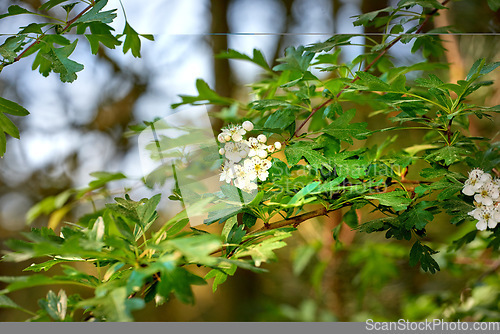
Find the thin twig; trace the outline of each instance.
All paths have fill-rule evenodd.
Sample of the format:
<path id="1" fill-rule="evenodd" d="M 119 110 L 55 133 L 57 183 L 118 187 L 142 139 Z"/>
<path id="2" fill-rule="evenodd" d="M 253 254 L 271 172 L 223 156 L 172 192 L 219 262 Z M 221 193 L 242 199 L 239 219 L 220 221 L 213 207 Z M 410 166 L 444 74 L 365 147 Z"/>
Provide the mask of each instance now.
<path id="1" fill-rule="evenodd" d="M 13 61 L 9 63 L 2 64 L 2 68 L 4 67 L 12 64 L 19 61 L 31 48 L 40 43 L 41 40 L 45 37 L 47 33 L 46 32 L 38 36 L 36 40 L 25 49 L 16 57 L 15 57 Z M 72 19 L 66 23 L 66 24 L 62 29 L 60 34 L 63 34 L 71 25 L 88 11 L 95 5 L 95 2 L 84 9 Z"/>
<path id="2" fill-rule="evenodd" d="M 294 133 L 294 134 L 290 139 L 297 136 L 300 131 L 316 112 L 336 99 L 353 83 L 360 79 L 360 77 L 356 75 L 349 84 L 342 88 L 335 98 L 331 98 L 327 100 L 318 107 L 314 108 L 309 115 L 299 126 Z M 381 51 L 374 60 L 365 67 L 361 72 L 366 72 L 383 56 L 387 53 L 389 49 L 393 47 L 396 43 L 400 41 L 403 36 L 402 34 L 396 38 Z M 430 18 L 438 12 L 438 9 L 436 8 L 428 14 L 420 26 L 415 33 L 418 34 L 422 31 L 424 27 Z M 445 5 L 451 0 L 446 0 L 440 5 Z"/>
<path id="3" fill-rule="evenodd" d="M 292 218 L 282 220 L 275 223 L 264 226 L 254 231 L 249 234 L 255 234 L 259 232 L 276 229 L 283 227 L 293 225 L 291 226 L 296 227 L 303 222 L 312 218 L 325 215 L 330 212 L 335 210 L 329 210 L 323 207 L 319 209 L 296 216 Z"/>

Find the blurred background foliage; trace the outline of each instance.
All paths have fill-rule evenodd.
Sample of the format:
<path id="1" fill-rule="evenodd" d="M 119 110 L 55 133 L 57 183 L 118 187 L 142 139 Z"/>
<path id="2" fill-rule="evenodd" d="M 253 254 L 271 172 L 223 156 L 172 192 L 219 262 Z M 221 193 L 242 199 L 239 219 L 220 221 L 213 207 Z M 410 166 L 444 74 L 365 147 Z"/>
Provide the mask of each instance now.
<path id="1" fill-rule="evenodd" d="M 117 182 L 93 202 L 83 199 L 80 205 L 67 213 L 64 219 L 69 221 L 122 193 L 130 186 L 132 199 L 151 195 L 144 189 L 135 189 L 134 176 L 139 176 L 137 138 L 127 136 L 129 126 L 172 114 L 171 104 L 179 101 L 178 94 L 190 95 L 195 93 L 195 79 L 201 77 L 221 95 L 248 101 L 249 88 L 245 85 L 259 77 L 259 70 L 251 65 L 224 59 L 214 59 L 214 55 L 231 48 L 248 54 L 254 47 L 262 50 L 268 61 L 281 57 L 286 46 L 322 41 L 336 33 L 365 33 L 376 39 L 381 37 L 372 30 L 352 26 L 352 16 L 383 8 L 397 2 L 388 0 L 178 0 L 151 0 L 146 4 L 132 0 L 122 0 L 129 19 L 140 33 L 153 33 L 157 42 L 144 43 L 141 59 L 108 50 L 100 50 L 97 57 L 91 57 L 88 45 L 81 44 L 74 56 L 87 67 L 74 84 L 63 84 L 53 77 L 44 78 L 31 70 L 28 60 L 5 69 L 0 77 L 0 96 L 17 101 L 32 112 L 29 118 L 16 120 L 20 127 L 22 140 L 9 140 L 6 156 L 0 162 L 0 242 L 17 236 L 20 231 L 28 229 L 25 216 L 30 207 L 46 197 L 56 195 L 70 188 L 85 186 L 91 179 L 89 173 L 101 170 L 126 173 L 132 179 Z M 498 254 L 487 253 L 480 237 L 454 256 L 435 255 L 443 270 L 433 275 L 409 266 L 407 260 L 408 246 L 405 242 L 387 241 L 382 234 L 360 235 L 343 223 L 342 211 L 301 225 L 287 247 L 278 251 L 279 262 L 263 266 L 270 272 L 261 274 L 240 270 L 213 294 L 210 286 L 195 287 L 196 304 L 192 306 L 173 300 L 161 307 L 150 305 L 136 314 L 137 321 L 353 321 L 439 318 L 447 320 L 500 321 L 500 283 Z M 451 2 L 451 10 L 442 12 L 424 31 L 452 25 L 456 34 L 441 37 L 445 52 L 429 55 L 430 60 L 450 63 L 449 67 L 437 71 L 438 76 L 454 81 L 460 79 L 476 59 L 484 57 L 489 61 L 500 61 L 500 12 L 492 12 L 485 0 Z M 453 247 L 449 242 L 475 229 L 473 225 L 453 226 L 443 214 L 428 225 L 429 242 L 439 249 Z M 474 104 L 500 105 L 500 70 L 490 74 L 495 84 L 474 95 Z M 391 49 L 390 54 L 397 66 L 423 61 L 423 55 L 410 53 L 410 45 L 401 44 Z M 471 132 L 497 141 L 498 117 L 492 120 L 471 120 Z M 55 287 L 16 292 L 12 297 L 26 307 Z M 0 22 L 0 31 L 5 34 L 27 22 L 22 16 Z M 8 1 L 0 2 L 0 12 L 5 12 L 9 5 L 18 4 L 36 9 L 42 4 L 40 0 Z M 26 264 L 0 263 L 0 275 L 17 275 Z M 164 197 L 160 205 L 164 220 L 175 214 L 180 208 Z M 364 50 L 362 46 L 345 47 L 340 56 L 342 62 L 348 62 Z M 20 321 L 25 315 L 12 310 L 0 309 L 0 321 Z M 377 128 L 378 116 L 369 118 L 368 106 L 357 105 L 372 128 Z M 398 139 L 418 143 L 422 134 L 407 132 Z M 39 217 L 33 226 L 47 226 L 48 217 Z M 357 220 L 362 221 L 371 213 L 363 211 L 357 213 Z M 214 130 L 222 126 L 220 119 L 213 118 Z M 109 6 L 119 7 L 118 1 L 110 1 Z M 77 291 L 67 287 L 68 296 Z M 209 112 L 230 112 L 214 108 Z"/>

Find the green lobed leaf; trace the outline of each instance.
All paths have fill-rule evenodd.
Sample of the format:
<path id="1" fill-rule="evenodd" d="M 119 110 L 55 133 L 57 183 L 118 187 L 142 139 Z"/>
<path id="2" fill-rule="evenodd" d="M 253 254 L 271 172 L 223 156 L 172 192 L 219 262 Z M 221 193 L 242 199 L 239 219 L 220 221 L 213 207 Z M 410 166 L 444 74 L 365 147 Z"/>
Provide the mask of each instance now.
<path id="1" fill-rule="evenodd" d="M 270 68 L 261 51 L 256 49 L 253 50 L 253 57 L 246 55 L 232 49 L 228 49 L 228 51 L 216 55 L 216 58 L 223 59 L 235 59 L 246 60 L 254 63 L 259 66 L 268 71 L 271 71 L 271 68 Z"/>
<path id="2" fill-rule="evenodd" d="M 172 108 L 176 108 L 180 106 L 185 104 L 200 105 L 206 104 L 227 105 L 229 106 L 236 102 L 233 99 L 229 98 L 222 97 L 209 87 L 207 83 L 201 79 L 197 79 L 196 83 L 196 87 L 198 91 L 199 96 L 194 96 L 180 95 L 182 102 L 178 103 L 172 104 Z"/>
<path id="3" fill-rule="evenodd" d="M 304 187 L 293 196 L 287 204 L 290 205 L 294 205 L 296 204 L 306 196 L 309 194 L 318 187 L 321 182 L 317 181 L 311 183 Z"/>
<path id="4" fill-rule="evenodd" d="M 292 109 L 288 108 L 283 109 L 279 109 L 269 116 L 264 124 L 264 128 L 271 129 L 279 129 L 283 130 L 287 128 L 291 124 L 295 121 L 295 115 Z"/>
<path id="5" fill-rule="evenodd" d="M 40 10 L 48 10 L 62 3 L 70 1 L 71 0 L 50 0 L 40 6 Z"/>
<path id="6" fill-rule="evenodd" d="M 213 284 L 212 287 L 212 291 L 215 292 L 216 291 L 218 286 L 226 281 L 228 276 L 233 276 L 236 271 L 237 267 L 235 264 L 221 263 L 218 268 L 212 270 L 208 272 L 204 278 L 206 280 L 210 278 L 214 278 Z"/>
<path id="7" fill-rule="evenodd" d="M 358 139 L 365 139 L 367 131 L 366 129 L 367 125 L 365 122 L 350 124 L 350 122 L 354 117 L 356 113 L 356 109 L 351 109 L 344 112 L 344 113 L 321 131 L 331 136 L 343 141 L 353 144 L 353 138 Z"/>
<path id="8" fill-rule="evenodd" d="M 282 64 L 276 65 L 273 69 L 273 71 L 284 71 L 289 70 L 304 73 L 307 71 L 311 62 L 314 57 L 315 53 L 313 52 L 306 51 L 303 46 L 296 48 L 292 46 L 285 49 L 285 58 L 276 59 Z"/>
<path id="9" fill-rule="evenodd" d="M 33 14 L 30 11 L 17 5 L 11 5 L 10 7 L 9 5 L 8 11 L 7 13 L 0 15 L 0 19 L 2 19 L 6 17 L 18 15 L 23 14 Z"/>
<path id="10" fill-rule="evenodd" d="M 408 194 L 405 190 L 397 189 L 396 190 L 384 193 L 373 194 L 364 196 L 364 198 L 372 200 L 378 200 L 380 204 L 385 206 L 389 206 L 393 208 L 397 211 L 406 209 L 411 202 L 411 200 L 408 196 Z"/>
<path id="11" fill-rule="evenodd" d="M 391 86 L 387 83 L 383 81 L 375 76 L 369 73 L 363 71 L 359 71 L 355 73 L 361 80 L 361 82 L 367 86 L 370 90 L 375 91 L 381 91 L 383 92 L 391 90 Z"/>
<path id="12" fill-rule="evenodd" d="M 410 265 L 415 266 L 420 261 L 421 267 L 424 271 L 428 271 L 434 274 L 435 272 L 440 270 L 438 263 L 432 258 L 432 254 L 438 253 L 429 247 L 425 245 L 423 245 L 417 240 L 412 247 L 410 251 Z"/>
<path id="13" fill-rule="evenodd" d="M 427 210 L 428 204 L 425 202 L 420 202 L 414 207 L 409 210 L 404 212 L 399 218 L 402 223 L 405 227 L 405 228 L 409 230 L 413 228 L 420 230 L 424 229 L 427 224 L 433 220 L 434 216 L 432 213 Z"/>
<path id="14" fill-rule="evenodd" d="M 37 264 L 33 263 L 28 267 L 22 270 L 25 271 L 31 271 L 36 272 L 47 271 L 53 267 L 54 266 L 61 263 L 74 262 L 69 260 L 63 259 L 53 259 Z"/>
<path id="15" fill-rule="evenodd" d="M 417 6 L 415 5 L 421 6 L 425 8 L 441 9 L 445 9 L 448 8 L 444 6 L 436 0 L 402 0 L 398 2 L 397 6 L 400 7 L 408 7 Z"/>
<path id="16" fill-rule="evenodd" d="M 84 300 L 76 306 L 85 308 L 89 307 L 93 307 L 93 313 L 98 316 L 104 317 L 107 321 L 114 322 L 123 322 L 134 321 L 131 312 L 138 309 L 142 309 L 145 305 L 144 300 L 137 298 L 129 298 L 126 287 L 120 287 L 111 289 L 105 294 L 100 294 L 95 298 Z"/>
<path id="17" fill-rule="evenodd" d="M 126 54 L 130 49 L 132 54 L 135 58 L 140 58 L 141 42 L 139 36 L 139 34 L 130 26 L 128 22 L 126 22 L 123 33 L 124 37 L 125 35 L 125 40 L 123 44 L 123 53 Z"/>
<path id="18" fill-rule="evenodd" d="M 56 73 L 60 73 L 60 78 L 62 82 L 72 82 L 77 79 L 76 72 L 82 71 L 85 67 L 83 65 L 72 60 L 68 58 L 72 53 L 76 47 L 78 40 L 76 40 L 68 46 L 66 46 L 59 48 L 52 48 L 48 53 L 41 55 L 51 63 L 51 70 Z"/>
<path id="19" fill-rule="evenodd" d="M 47 293 L 47 298 L 39 300 L 38 304 L 42 307 L 53 320 L 59 321 L 63 321 L 66 317 L 67 305 L 68 299 L 66 294 L 64 290 L 60 290 L 59 294 L 57 295 L 51 290 Z"/>
<path id="20" fill-rule="evenodd" d="M 40 34 L 40 35 L 43 33 L 42 28 L 48 25 L 48 23 L 30 23 L 29 25 L 20 28 L 19 34 L 31 34 L 29 33 Z"/>
<path id="21" fill-rule="evenodd" d="M 324 166 L 331 169 L 328 159 L 318 152 L 314 150 L 316 144 L 309 142 L 302 141 L 286 146 L 285 153 L 287 161 L 290 166 L 296 165 L 304 157 L 310 165 L 317 168 Z"/>
<path id="22" fill-rule="evenodd" d="M 89 11 L 84 14 L 74 22 L 74 24 L 85 23 L 94 21 L 98 21 L 104 23 L 111 23 L 117 16 L 116 9 L 111 10 L 107 11 L 101 11 L 107 4 L 109 0 L 101 0 L 96 2 L 94 6 Z"/>
<path id="23" fill-rule="evenodd" d="M 258 100 L 251 103 L 252 104 L 252 108 L 261 111 L 259 110 L 264 110 L 269 108 L 284 107 L 289 107 L 291 106 L 289 102 L 284 100 L 272 99 L 264 99 L 262 100 Z M 279 109 L 282 110 L 286 110 L 284 109 Z"/>
<path id="24" fill-rule="evenodd" d="M 0 112 L 10 114 L 16 116 L 25 116 L 29 114 L 29 112 L 24 108 L 18 104 L 12 101 L 6 99 L 2 97 L 0 97 Z"/>
<path id="25" fill-rule="evenodd" d="M 453 146 L 446 146 L 433 152 L 425 157 L 426 160 L 436 161 L 443 161 L 448 166 L 452 164 L 463 160 L 465 155 L 466 156 L 470 153 L 464 148 Z"/>
<path id="26" fill-rule="evenodd" d="M 96 55 L 98 51 L 101 44 L 110 49 L 114 49 L 118 46 L 122 44 L 122 42 L 118 40 L 116 36 L 111 33 L 114 29 L 110 26 L 104 23 L 97 21 L 79 25 L 77 29 L 77 33 L 84 34 L 90 44 L 92 53 Z M 85 34 L 87 27 L 90 29 L 91 34 Z"/>
<path id="27" fill-rule="evenodd" d="M 16 57 L 18 53 L 27 42 L 27 36 L 23 34 L 21 35 L 13 36 L 6 39 L 4 43 L 0 47 L 0 54 L 4 59 L 5 61 L 9 62 L 13 62 Z"/>
<path id="28" fill-rule="evenodd" d="M 352 44 L 350 42 L 351 37 L 356 36 L 354 35 L 345 35 L 341 34 L 343 35 L 336 35 L 330 38 L 324 42 L 319 43 L 315 43 L 307 46 L 305 49 L 306 51 L 315 52 L 328 52 L 334 48 L 338 46 L 348 45 Z"/>
<path id="29" fill-rule="evenodd" d="M 475 240 L 476 237 L 478 233 L 478 230 L 474 230 L 469 232 L 465 234 L 465 235 L 458 239 L 453 241 L 449 248 L 450 249 L 457 251 L 458 250 L 467 244 L 468 244 Z"/>
<path id="30" fill-rule="evenodd" d="M 136 211 L 141 222 L 143 226 L 147 226 L 148 224 L 152 222 L 152 220 L 156 219 L 156 208 L 158 205 L 161 199 L 161 194 L 156 194 L 145 202 L 144 204 L 137 207 Z"/>
<path id="31" fill-rule="evenodd" d="M 186 304 L 194 304 L 194 295 L 191 288 L 191 285 L 203 285 L 207 282 L 202 278 L 198 276 L 191 273 L 183 268 L 176 267 L 172 270 L 164 270 L 160 273 L 162 273 L 161 280 L 159 284 L 158 291 L 162 296 L 168 298 L 169 294 L 173 292 L 177 298 L 182 302 Z"/>
<path id="32" fill-rule="evenodd" d="M 12 121 L 6 116 L 2 113 L 0 111 L 0 131 L 4 132 L 15 138 L 19 139 L 19 131 Z"/>
<path id="33" fill-rule="evenodd" d="M 237 252 L 234 255 L 235 258 L 240 258 L 250 256 L 258 268 L 262 262 L 266 262 L 271 261 L 276 259 L 276 256 L 273 251 L 280 248 L 286 246 L 286 243 L 282 240 L 291 236 L 291 233 L 278 230 L 274 230 L 274 236 L 270 238 L 251 245 L 239 248 Z"/>

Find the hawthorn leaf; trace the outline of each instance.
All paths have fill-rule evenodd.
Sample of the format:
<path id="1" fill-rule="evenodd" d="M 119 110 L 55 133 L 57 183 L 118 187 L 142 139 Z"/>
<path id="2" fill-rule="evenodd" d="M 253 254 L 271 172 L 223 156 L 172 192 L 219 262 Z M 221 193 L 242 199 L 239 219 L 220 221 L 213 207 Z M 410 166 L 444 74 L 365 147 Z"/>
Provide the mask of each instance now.
<path id="1" fill-rule="evenodd" d="M 448 8 L 444 6 L 436 0 L 402 0 L 398 2 L 397 6 L 400 7 L 409 7 L 417 5 L 425 8 L 444 9 Z"/>
<path id="2" fill-rule="evenodd" d="M 289 205 L 293 205 L 297 203 L 307 195 L 309 194 L 319 186 L 320 182 L 316 181 L 311 183 L 304 187 L 295 194 L 290 200 L 287 204 Z"/>
<path id="3" fill-rule="evenodd" d="M 438 253 L 429 247 L 425 245 L 423 245 L 417 240 L 412 247 L 410 251 L 410 265 L 415 266 L 420 261 L 421 267 L 424 271 L 428 271 L 433 274 L 441 269 L 438 264 L 432 257 L 432 255 Z"/>
<path id="4" fill-rule="evenodd" d="M 351 44 L 350 40 L 350 38 L 356 35 L 347 35 L 341 34 L 343 35 L 336 35 L 330 38 L 324 42 L 311 44 L 305 48 L 306 51 L 315 52 L 328 52 L 334 48 L 338 46 L 349 45 Z"/>
<path id="5" fill-rule="evenodd" d="M 60 48 L 53 48 L 47 53 L 42 56 L 51 62 L 51 67 L 52 71 L 60 74 L 61 82 L 72 82 L 77 79 L 76 72 L 82 71 L 85 67 L 83 65 L 72 60 L 68 58 L 72 53 L 76 47 L 78 40 L 76 40 L 68 46 L 64 46 Z"/>
<path id="6" fill-rule="evenodd" d="M 9 62 L 13 62 L 14 60 L 17 56 L 17 54 L 26 43 L 25 41 L 26 39 L 26 35 L 16 35 L 18 36 L 13 36 L 6 39 L 4 43 L 0 46 L 0 54 L 4 59 L 5 61 Z"/>
<path id="7" fill-rule="evenodd" d="M 426 160 L 437 161 L 443 161 L 448 166 L 452 164 L 463 160 L 465 156 L 469 153 L 466 149 L 454 146 L 446 146 L 433 152 L 425 157 Z"/>
<path id="8" fill-rule="evenodd" d="M 365 84 L 370 90 L 375 91 L 389 91 L 391 90 L 391 86 L 377 77 L 373 75 L 366 72 L 360 71 L 359 71 L 355 73 L 361 80 L 363 84 Z"/>
<path id="9" fill-rule="evenodd" d="M 356 113 L 356 109 L 351 109 L 344 112 L 344 113 L 321 131 L 342 141 L 348 142 L 349 144 L 353 144 L 353 138 L 358 139 L 365 139 L 367 131 L 367 123 L 365 122 L 350 124 L 350 122 L 354 117 Z"/>
<path id="10" fill-rule="evenodd" d="M 8 7 L 8 12 L 5 14 L 0 15 L 0 19 L 2 19 L 6 17 L 18 15 L 23 14 L 34 14 L 28 10 L 17 5 L 12 5 Z"/>
<path id="11" fill-rule="evenodd" d="M 285 153 L 287 160 L 288 164 L 292 166 L 297 164 L 302 158 L 305 158 L 311 166 L 320 168 L 318 167 L 324 166 L 331 169 L 328 159 L 317 151 L 314 150 L 316 144 L 309 142 L 301 141 L 292 145 L 288 145 L 285 149 Z"/>
<path id="12" fill-rule="evenodd" d="M 130 49 L 132 54 L 132 55 L 137 58 L 141 57 L 140 51 L 141 47 L 141 42 L 139 36 L 139 34 L 130 26 L 128 22 L 126 22 L 123 34 L 125 36 L 125 40 L 123 44 L 123 53 L 126 54 Z"/>
<path id="13" fill-rule="evenodd" d="M 427 210 L 427 204 L 424 202 L 420 202 L 419 204 L 409 210 L 405 212 L 399 217 L 402 223 L 404 224 L 405 228 L 409 230 L 413 228 L 413 227 L 421 231 L 427 224 L 433 220 L 434 216 L 432 213 Z"/>
<path id="14" fill-rule="evenodd" d="M 222 263 L 219 267 L 208 272 L 204 278 L 206 280 L 210 278 L 214 278 L 213 284 L 212 287 L 212 291 L 215 292 L 216 291 L 218 286 L 226 281 L 228 276 L 232 276 L 236 272 L 237 266 L 234 264 Z"/>
<path id="15" fill-rule="evenodd" d="M 268 71 L 271 71 L 271 68 L 270 68 L 261 51 L 257 49 L 253 49 L 253 57 L 247 56 L 249 55 L 244 54 L 232 49 L 228 49 L 228 51 L 216 55 L 216 58 L 223 59 L 235 59 L 246 60 L 254 63 L 259 66 Z"/>
<path id="16" fill-rule="evenodd" d="M 40 10 L 48 10 L 62 3 L 70 1 L 71 0 L 50 0 L 40 6 Z"/>
<path id="17" fill-rule="evenodd" d="M 389 206 L 393 208 L 397 211 L 406 209 L 411 202 L 411 200 L 408 196 L 407 192 L 399 189 L 384 193 L 373 194 L 364 196 L 367 199 L 378 200 L 380 204 L 385 206 Z"/>
<path id="18" fill-rule="evenodd" d="M 19 139 L 19 131 L 18 129 L 10 119 L 2 113 L 0 111 L 0 131 L 4 132 L 17 139 Z"/>
<path id="19" fill-rule="evenodd" d="M 66 294 L 64 290 L 60 290 L 59 294 L 57 295 L 51 290 L 47 293 L 47 298 L 39 300 L 39 304 L 49 315 L 52 319 L 58 321 L 62 321 L 66 318 L 67 304 L 68 299 Z"/>
<path id="20" fill-rule="evenodd" d="M 109 0 L 100 0 L 87 12 L 75 21 L 74 24 L 85 23 L 94 21 L 98 21 L 104 23 L 111 23 L 117 16 L 116 12 L 115 14 L 116 9 L 100 12 L 105 7 Z"/>
<path id="21" fill-rule="evenodd" d="M 176 108 L 184 104 L 201 105 L 208 104 L 225 105 L 229 106 L 236 102 L 230 98 L 222 97 L 212 90 L 206 82 L 201 79 L 197 79 L 196 83 L 196 87 L 199 95 L 197 96 L 180 95 L 182 101 L 179 103 L 172 104 L 172 108 Z"/>

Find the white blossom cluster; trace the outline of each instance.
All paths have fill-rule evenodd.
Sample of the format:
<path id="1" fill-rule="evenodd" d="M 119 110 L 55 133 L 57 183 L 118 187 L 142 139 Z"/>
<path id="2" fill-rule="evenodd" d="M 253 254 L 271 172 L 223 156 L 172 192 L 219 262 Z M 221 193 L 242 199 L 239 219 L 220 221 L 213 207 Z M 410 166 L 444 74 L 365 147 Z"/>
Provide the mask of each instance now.
<path id="1" fill-rule="evenodd" d="M 476 225 L 477 229 L 482 231 L 488 228 L 492 229 L 495 228 L 500 221 L 500 179 L 493 179 L 491 175 L 477 168 L 471 171 L 468 178 L 465 183 L 462 191 L 465 195 L 474 196 L 475 209 L 468 213 L 471 216 L 478 221 Z"/>
<path id="2" fill-rule="evenodd" d="M 226 158 L 220 176 L 220 181 L 224 181 L 233 185 L 246 192 L 250 192 L 257 189 L 257 180 L 265 181 L 269 175 L 268 170 L 272 164 L 267 158 L 269 154 L 281 149 L 281 142 L 276 142 L 272 145 L 266 145 L 267 137 L 261 134 L 256 137 L 250 137 L 246 141 L 244 137 L 248 131 L 252 131 L 254 127 L 253 123 L 249 121 L 245 121 L 242 125 L 230 125 L 222 130 L 218 137 L 218 141 L 224 145 L 218 152 Z"/>

